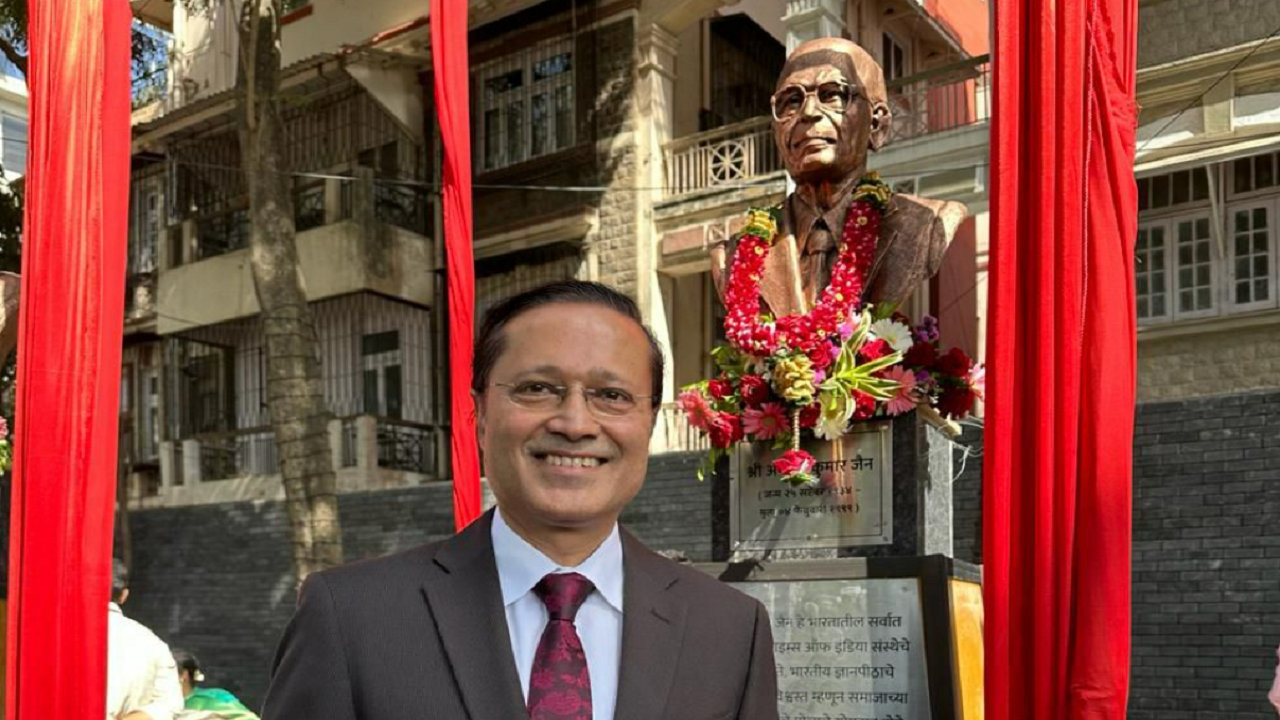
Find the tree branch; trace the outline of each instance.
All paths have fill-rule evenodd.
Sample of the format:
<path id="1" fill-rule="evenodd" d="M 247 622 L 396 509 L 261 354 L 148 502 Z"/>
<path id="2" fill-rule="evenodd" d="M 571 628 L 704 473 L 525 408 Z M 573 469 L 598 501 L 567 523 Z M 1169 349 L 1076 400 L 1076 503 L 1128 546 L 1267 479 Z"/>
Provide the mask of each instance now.
<path id="1" fill-rule="evenodd" d="M 0 52 L 12 63 L 20 70 L 25 80 L 28 72 L 28 65 L 27 56 L 20 54 L 12 44 L 6 39 L 0 36 Z"/>

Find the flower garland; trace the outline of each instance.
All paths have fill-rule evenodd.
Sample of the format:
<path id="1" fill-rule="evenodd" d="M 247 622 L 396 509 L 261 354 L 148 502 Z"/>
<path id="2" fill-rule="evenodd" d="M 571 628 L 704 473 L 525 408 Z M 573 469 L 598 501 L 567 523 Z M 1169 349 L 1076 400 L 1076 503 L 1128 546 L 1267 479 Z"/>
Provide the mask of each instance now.
<path id="1" fill-rule="evenodd" d="M 983 369 L 955 347 L 943 356 L 938 347 L 937 321 L 928 316 L 915 328 L 891 307 L 872 307 L 861 302 L 882 220 L 891 199 L 890 189 L 872 173 L 855 185 L 830 283 L 811 312 L 776 319 L 760 313 L 760 287 L 765 263 L 777 237 L 776 211 L 751 210 L 736 252 L 725 293 L 727 345 L 712 350 L 719 376 L 684 388 L 678 400 L 691 425 L 707 436 L 712 446 L 699 478 L 739 441 L 771 442 L 774 452 L 786 449 L 770 469 L 787 484 L 814 484 L 815 457 L 800 448 L 801 432 L 809 431 L 814 437 L 835 442 L 848 431 L 849 423 L 877 416 L 897 416 L 924 404 L 954 418 L 964 417 L 982 395 Z"/>

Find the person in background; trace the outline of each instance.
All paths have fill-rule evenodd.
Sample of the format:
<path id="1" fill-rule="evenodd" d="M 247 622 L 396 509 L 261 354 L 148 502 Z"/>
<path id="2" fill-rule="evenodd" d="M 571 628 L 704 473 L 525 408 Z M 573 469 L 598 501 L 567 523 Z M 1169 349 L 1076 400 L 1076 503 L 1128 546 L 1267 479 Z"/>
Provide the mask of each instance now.
<path id="1" fill-rule="evenodd" d="M 125 616 L 121 608 L 129 598 L 129 578 L 127 566 L 120 559 L 113 559 L 112 591 L 108 619 L 108 669 L 106 707 L 106 720 L 173 720 L 182 707 L 182 697 L 174 662 L 167 645 L 145 626 Z"/>
<path id="2" fill-rule="evenodd" d="M 178 720 L 258 720 L 258 716 L 241 703 L 233 694 L 226 690 L 218 688 L 202 688 L 196 686 L 205 680 L 197 658 L 191 653 L 181 649 L 174 649 L 173 654 L 184 699 L 184 710 L 178 716 Z"/>
<path id="3" fill-rule="evenodd" d="M 1278 663 L 1276 670 L 1276 677 L 1267 697 L 1280 715 L 1280 663 Z M 1280 648 L 1277 648 L 1277 655 L 1280 659 Z"/>

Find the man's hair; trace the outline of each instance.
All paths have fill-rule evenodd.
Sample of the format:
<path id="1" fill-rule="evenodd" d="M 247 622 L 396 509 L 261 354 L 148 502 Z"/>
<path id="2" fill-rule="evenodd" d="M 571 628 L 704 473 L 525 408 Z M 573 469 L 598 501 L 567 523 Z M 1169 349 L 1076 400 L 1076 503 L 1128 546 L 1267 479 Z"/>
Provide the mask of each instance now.
<path id="1" fill-rule="evenodd" d="M 118 603 L 124 592 L 129 586 L 129 571 L 127 566 L 120 558 L 113 558 L 111 600 Z"/>
<path id="2" fill-rule="evenodd" d="M 505 328 L 517 317 L 537 308 L 554 304 L 589 304 L 613 310 L 634 322 L 645 334 L 650 347 L 651 393 L 651 404 L 655 409 L 660 405 L 663 387 L 664 358 L 661 346 L 651 330 L 643 324 L 638 307 L 629 297 L 605 285 L 593 282 L 572 280 L 552 283 L 523 292 L 500 302 L 486 313 L 474 346 L 472 389 L 479 396 L 488 386 L 492 369 L 505 349 Z"/>

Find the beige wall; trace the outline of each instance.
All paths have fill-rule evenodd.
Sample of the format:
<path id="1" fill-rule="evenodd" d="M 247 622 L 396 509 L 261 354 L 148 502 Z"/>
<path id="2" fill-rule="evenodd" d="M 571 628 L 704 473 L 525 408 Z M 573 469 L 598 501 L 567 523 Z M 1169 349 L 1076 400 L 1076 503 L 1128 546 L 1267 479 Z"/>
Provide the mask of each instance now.
<path id="1" fill-rule="evenodd" d="M 429 240 L 398 228 L 382 225 L 367 238 L 353 221 L 344 221 L 298 234 L 298 249 L 308 299 L 312 301 L 364 290 L 372 290 L 424 306 L 429 305 L 433 298 L 432 248 Z M 162 335 L 255 315 L 260 309 L 255 295 L 247 250 L 240 250 L 168 270 L 160 274 L 157 292 L 158 330 Z"/>
<path id="2" fill-rule="evenodd" d="M 1222 394 L 1249 390 L 1280 387 L 1280 317 L 1273 316 L 1265 323 L 1249 327 L 1164 337 L 1140 337 L 1138 349 L 1138 401 L 1143 402 Z M 1215 324 L 1225 324 L 1220 319 Z"/>
<path id="3" fill-rule="evenodd" d="M 337 51 L 342 45 L 357 45 L 382 32 L 426 15 L 428 4 L 398 0 L 310 0 L 310 13 L 289 23 L 282 31 L 282 63 L 284 67 L 317 54 Z M 234 85 L 236 65 L 235 7 L 239 7 L 239 0 L 213 0 L 209 13 L 188 14 L 181 3 L 174 3 L 173 88 L 183 93 L 182 102 L 228 89 Z M 182 89 L 184 79 L 190 80 L 198 90 L 194 97 Z"/>

